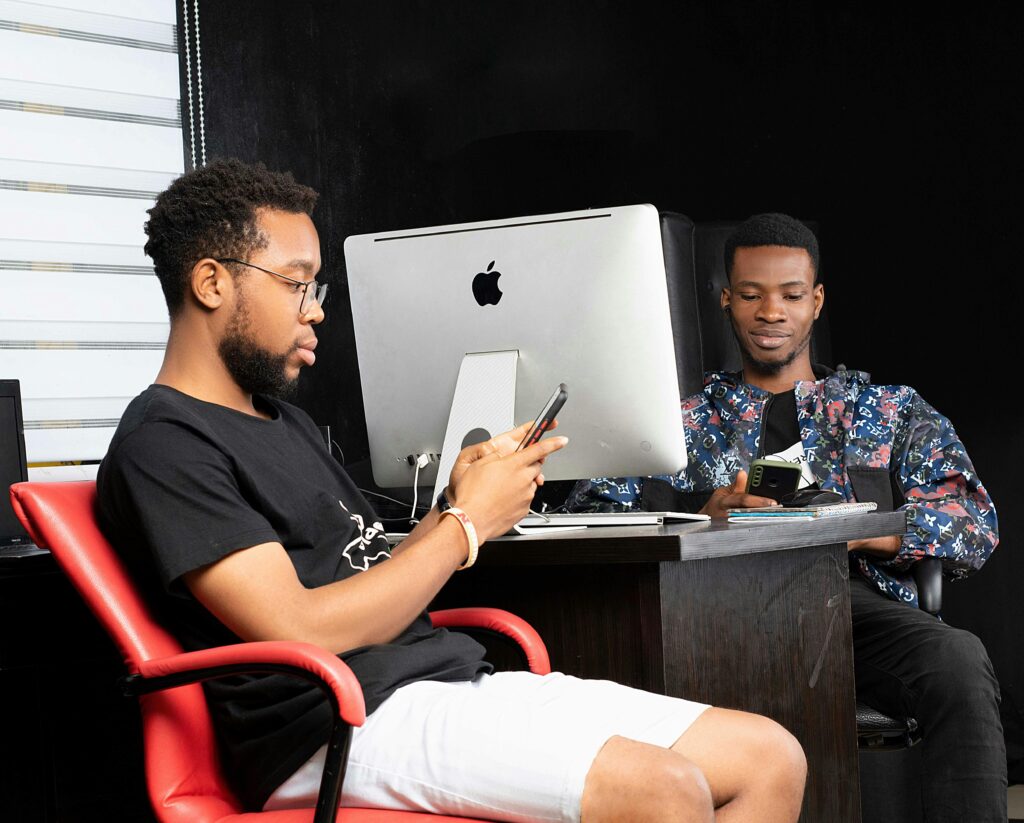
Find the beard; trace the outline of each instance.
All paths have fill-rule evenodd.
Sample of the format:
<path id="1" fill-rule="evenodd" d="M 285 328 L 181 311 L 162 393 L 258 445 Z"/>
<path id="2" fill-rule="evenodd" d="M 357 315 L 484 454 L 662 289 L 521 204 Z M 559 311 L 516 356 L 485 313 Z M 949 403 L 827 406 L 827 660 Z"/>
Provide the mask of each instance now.
<path id="1" fill-rule="evenodd" d="M 255 395 L 265 395 L 282 399 L 286 399 L 294 395 L 298 385 L 298 377 L 288 378 L 286 368 L 288 358 L 294 352 L 294 347 L 282 354 L 275 354 L 259 345 L 252 334 L 250 319 L 243 302 L 237 308 L 218 347 L 218 352 L 225 366 L 242 391 Z"/>
<path id="2" fill-rule="evenodd" d="M 734 335 L 741 353 L 742 359 L 746 367 L 750 368 L 758 373 L 768 376 L 774 376 L 779 374 L 792 363 L 808 349 L 812 334 L 813 324 L 803 338 L 783 359 L 774 361 L 766 361 L 758 358 L 750 349 L 745 346 L 743 339 L 736 329 L 735 322 L 730 316 Z"/>

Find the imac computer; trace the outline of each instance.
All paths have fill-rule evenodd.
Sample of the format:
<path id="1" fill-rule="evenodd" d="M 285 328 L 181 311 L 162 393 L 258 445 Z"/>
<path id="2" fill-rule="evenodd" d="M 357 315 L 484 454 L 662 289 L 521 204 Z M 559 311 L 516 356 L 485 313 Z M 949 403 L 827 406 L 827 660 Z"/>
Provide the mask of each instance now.
<path id="1" fill-rule="evenodd" d="M 658 211 L 649 204 L 352 236 L 344 244 L 372 467 L 376 483 L 381 487 L 444 486 L 458 450 L 534 417 L 561 382 L 567 385 L 568 399 L 558 416 L 560 433 L 569 437 L 569 445 L 545 464 L 544 477 L 553 480 L 593 477 L 675 473 L 686 465 L 675 356 L 671 327 Z M 416 478 L 415 457 L 427 454 L 425 464 Z"/>

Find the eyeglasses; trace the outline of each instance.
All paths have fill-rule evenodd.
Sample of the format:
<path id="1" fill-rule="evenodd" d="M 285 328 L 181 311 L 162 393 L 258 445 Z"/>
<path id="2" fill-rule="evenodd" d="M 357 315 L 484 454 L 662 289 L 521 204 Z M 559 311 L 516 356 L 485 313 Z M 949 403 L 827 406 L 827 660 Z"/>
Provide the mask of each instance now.
<path id="1" fill-rule="evenodd" d="M 299 309 L 300 316 L 305 316 L 312 311 L 314 302 L 322 308 L 325 302 L 328 284 L 318 284 L 316 280 L 308 281 L 300 281 L 243 260 L 232 258 L 216 258 L 216 263 L 232 263 L 250 267 L 272 275 L 293 284 L 297 287 L 293 292 L 298 293 L 301 287 L 301 297 Z"/>

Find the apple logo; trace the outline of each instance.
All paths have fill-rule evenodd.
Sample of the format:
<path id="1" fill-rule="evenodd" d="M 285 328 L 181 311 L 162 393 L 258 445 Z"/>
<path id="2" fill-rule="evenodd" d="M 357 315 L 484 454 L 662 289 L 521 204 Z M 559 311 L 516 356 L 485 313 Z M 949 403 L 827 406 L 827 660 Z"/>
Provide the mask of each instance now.
<path id="1" fill-rule="evenodd" d="M 474 297 L 480 306 L 490 304 L 497 305 L 503 294 L 498 285 L 498 279 L 502 274 L 497 271 L 492 271 L 495 261 L 492 260 L 484 272 L 480 272 L 473 278 L 472 289 Z"/>

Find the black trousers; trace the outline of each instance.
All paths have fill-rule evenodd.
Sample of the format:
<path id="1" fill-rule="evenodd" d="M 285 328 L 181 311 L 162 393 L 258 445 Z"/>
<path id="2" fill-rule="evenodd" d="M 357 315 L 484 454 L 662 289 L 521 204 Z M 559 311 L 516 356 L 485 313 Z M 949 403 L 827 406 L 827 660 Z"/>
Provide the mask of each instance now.
<path id="1" fill-rule="evenodd" d="M 922 807 L 926 823 L 964 822 L 1006 823 L 1007 817 L 1007 774 L 1005 746 L 999 712 L 999 690 L 990 660 L 980 640 L 969 632 L 951 627 L 924 612 L 889 599 L 851 569 L 850 582 L 857 698 L 884 713 L 911 715 L 917 719 L 922 732 Z"/>

